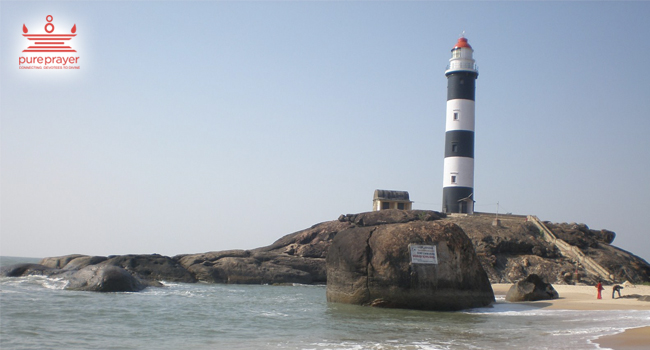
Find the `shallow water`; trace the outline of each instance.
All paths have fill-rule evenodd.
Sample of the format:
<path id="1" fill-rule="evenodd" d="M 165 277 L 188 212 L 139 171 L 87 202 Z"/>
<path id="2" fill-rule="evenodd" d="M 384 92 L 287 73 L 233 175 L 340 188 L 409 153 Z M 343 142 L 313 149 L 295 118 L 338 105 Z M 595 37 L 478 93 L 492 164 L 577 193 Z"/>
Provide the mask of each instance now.
<path id="1" fill-rule="evenodd" d="M 519 349 L 523 348 L 548 349 L 598 349 L 589 341 L 601 335 L 615 333 L 627 328 L 650 325 L 650 311 L 572 311 L 539 309 L 524 305 L 507 303 L 501 299 L 492 307 L 449 313 L 383 309 L 326 303 L 324 286 L 301 286 L 234 285 L 165 283 L 164 288 L 150 288 L 138 293 L 104 293 L 64 291 L 65 281 L 40 277 L 0 278 L 0 348 L 5 349 L 316 349 Z M 7 259 L 3 258 L 0 263 L 7 264 Z"/>

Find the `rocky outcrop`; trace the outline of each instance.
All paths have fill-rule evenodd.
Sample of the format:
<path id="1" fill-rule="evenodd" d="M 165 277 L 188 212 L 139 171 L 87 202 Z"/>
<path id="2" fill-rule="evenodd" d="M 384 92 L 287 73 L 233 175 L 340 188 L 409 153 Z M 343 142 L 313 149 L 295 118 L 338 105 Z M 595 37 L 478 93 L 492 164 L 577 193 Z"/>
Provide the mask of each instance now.
<path id="1" fill-rule="evenodd" d="M 42 259 L 41 264 L 46 267 L 73 271 L 80 270 L 87 266 L 102 265 L 119 266 L 145 281 L 232 283 L 325 283 L 327 279 L 326 257 L 333 240 L 341 231 L 355 227 L 388 226 L 416 222 L 426 222 L 438 220 L 456 223 L 469 236 L 479 259 L 490 280 L 499 283 L 514 283 L 533 273 L 552 283 L 571 284 L 576 283 L 595 284 L 597 278 L 577 262 L 562 255 L 555 245 L 544 240 L 538 228 L 529 222 L 525 216 L 499 215 L 499 225 L 494 225 L 494 215 L 479 214 L 447 217 L 439 212 L 419 210 L 384 210 L 376 212 L 342 215 L 337 220 L 320 223 L 308 228 L 285 236 L 268 246 L 250 250 L 235 250 L 179 255 L 172 258 L 156 254 L 148 255 L 99 256 L 73 255 Z M 559 238 L 576 245 L 575 247 L 610 271 L 615 281 L 650 282 L 650 265 L 642 259 L 611 245 L 616 234 L 606 230 L 592 230 L 582 224 L 546 224 Z"/>
<path id="2" fill-rule="evenodd" d="M 254 284 L 292 283 L 310 284 L 325 279 L 324 271 L 319 271 L 321 264 L 300 256 L 286 256 L 258 251 L 250 251 L 241 250 L 237 251 L 217 252 L 184 256 L 179 259 L 180 263 L 200 281 L 215 283 Z"/>
<path id="3" fill-rule="evenodd" d="M 614 232 L 607 230 L 591 230 L 586 224 L 568 223 L 559 224 L 546 221 L 544 224 L 551 229 L 556 237 L 563 240 L 568 243 L 581 249 L 589 247 L 597 248 L 601 243 L 610 244 L 614 241 L 616 235 Z"/>
<path id="4" fill-rule="evenodd" d="M 486 306 L 494 301 L 494 295 L 488 278 L 476 256 L 470 240 L 456 224 L 437 221 L 417 221 L 387 225 L 376 220 L 359 220 L 356 224 L 363 225 L 342 231 L 335 237 L 327 257 L 327 301 L 373 306 L 431 310 L 456 310 Z M 435 246 L 437 253 L 437 263 L 422 263 L 412 262 L 410 245 Z"/>
<path id="5" fill-rule="evenodd" d="M 40 276 L 47 276 L 52 275 L 58 272 L 58 269 L 54 269 L 49 267 L 38 264 L 24 263 L 20 264 L 11 265 L 0 268 L 0 277 L 12 277 L 33 276 L 31 275 Z"/>
<path id="6" fill-rule="evenodd" d="M 184 282 L 189 283 L 196 282 L 194 276 L 179 264 L 179 262 L 171 258 L 157 254 L 145 255 L 133 255 L 111 256 L 107 257 L 99 256 L 89 256 L 76 254 L 66 256 L 45 258 L 40 261 L 40 264 L 47 267 L 68 270 L 80 270 L 86 267 L 95 265 L 104 266 L 115 266 L 120 267 L 136 275 L 143 280 L 177 282 Z"/>
<path id="7" fill-rule="evenodd" d="M 177 261 L 172 258 L 156 254 L 150 255 L 134 255 L 112 256 L 99 264 L 121 267 L 128 271 L 133 273 L 143 279 L 153 281 L 181 282 L 192 283 L 197 281 L 193 275 L 188 271 Z"/>
<path id="8" fill-rule="evenodd" d="M 524 279 L 514 284 L 507 293 L 506 300 L 510 302 L 536 301 L 541 300 L 559 299 L 559 296 L 557 292 L 550 283 L 545 283 L 537 274 L 531 274 Z"/>
<path id="9" fill-rule="evenodd" d="M 70 265 L 69 269 L 79 269 L 89 265 L 94 264 L 106 260 L 106 257 L 96 257 L 78 254 L 72 254 L 64 256 L 56 257 L 50 257 L 42 259 L 39 264 L 52 268 L 60 269 L 64 269 L 66 266 Z M 76 263 L 72 264 L 69 263 L 76 260 Z"/>
<path id="10" fill-rule="evenodd" d="M 364 212 L 366 213 L 341 215 L 338 220 L 341 222 L 348 222 L 360 226 L 367 226 L 393 224 L 405 223 L 415 221 L 430 221 L 439 220 L 447 216 L 444 214 L 432 211 L 414 210 L 407 211 L 403 210 L 381 210 L 383 211 Z"/>
<path id="11" fill-rule="evenodd" d="M 563 240 L 582 252 L 608 271 L 614 281 L 633 281 L 637 283 L 650 281 L 650 265 L 644 260 L 628 252 L 611 245 L 616 235 L 614 232 L 606 230 L 591 230 L 584 224 L 568 223 L 557 224 L 545 222 L 545 224 L 558 238 Z M 579 272 L 584 279 L 588 279 L 587 283 L 592 284 L 596 284 L 598 277 L 591 277 L 588 273 Z"/>
<path id="12" fill-rule="evenodd" d="M 7 277 L 12 277 L 31 276 L 36 275 L 62 279 L 68 282 L 64 288 L 71 290 L 105 292 L 138 292 L 149 286 L 160 286 L 157 282 L 144 281 L 137 276 L 120 267 L 104 264 L 87 266 L 78 270 L 51 267 L 39 264 L 17 264 L 0 269 L 0 276 Z"/>
<path id="13" fill-rule="evenodd" d="M 546 241 L 538 228 L 524 216 L 510 215 L 499 215 L 499 225 L 493 226 L 495 215 L 479 214 L 469 216 L 456 216 L 445 219 L 459 225 L 472 240 L 479 258 L 492 283 L 515 283 L 531 274 L 536 274 L 549 283 L 560 284 L 584 284 L 595 285 L 600 278 L 573 258 L 564 256 L 555 245 Z M 608 270 L 615 281 L 631 281 L 638 283 L 650 281 L 650 265 L 642 259 L 611 244 L 616 234 L 607 230 L 592 230 L 583 224 L 555 224 L 543 222 L 558 238 L 577 245 L 572 246 Z"/>
<path id="14" fill-rule="evenodd" d="M 233 250 L 186 255 L 181 255 L 174 258 L 198 280 L 213 283 L 246 283 L 250 284 L 293 283 L 309 284 L 314 283 L 325 283 L 327 279 L 325 258 L 334 238 L 339 232 L 353 227 L 365 225 L 387 225 L 419 221 L 431 221 L 444 217 L 444 214 L 428 211 L 415 210 L 411 211 L 395 210 L 382 211 L 340 216 L 338 220 L 321 223 L 300 231 L 284 236 L 269 246 L 251 250 Z"/>

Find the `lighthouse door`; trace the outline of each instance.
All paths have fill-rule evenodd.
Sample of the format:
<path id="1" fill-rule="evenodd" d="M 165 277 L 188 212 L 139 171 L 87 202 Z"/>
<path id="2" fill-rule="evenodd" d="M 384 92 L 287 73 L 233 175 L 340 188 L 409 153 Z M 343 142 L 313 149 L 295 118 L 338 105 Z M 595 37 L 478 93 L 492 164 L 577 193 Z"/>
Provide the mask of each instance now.
<path id="1" fill-rule="evenodd" d="M 462 199 L 459 203 L 459 213 L 467 213 L 467 202 L 463 200 Z"/>

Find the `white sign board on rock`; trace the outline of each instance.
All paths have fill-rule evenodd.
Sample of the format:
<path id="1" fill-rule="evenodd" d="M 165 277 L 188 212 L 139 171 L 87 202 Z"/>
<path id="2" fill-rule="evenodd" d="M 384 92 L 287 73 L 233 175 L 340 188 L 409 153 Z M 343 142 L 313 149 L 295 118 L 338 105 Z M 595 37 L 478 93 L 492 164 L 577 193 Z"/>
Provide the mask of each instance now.
<path id="1" fill-rule="evenodd" d="M 435 245 L 409 245 L 410 249 L 411 259 L 411 264 L 438 264 L 437 254 L 437 250 Z"/>

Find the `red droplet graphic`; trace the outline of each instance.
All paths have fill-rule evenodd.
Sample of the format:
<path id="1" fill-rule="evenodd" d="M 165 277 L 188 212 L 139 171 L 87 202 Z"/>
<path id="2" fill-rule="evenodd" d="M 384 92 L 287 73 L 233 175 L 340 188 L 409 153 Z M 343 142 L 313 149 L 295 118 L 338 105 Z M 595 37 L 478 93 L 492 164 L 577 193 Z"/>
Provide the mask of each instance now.
<path id="1" fill-rule="evenodd" d="M 25 25 L 24 23 L 23 26 L 23 33 L 28 33 L 28 30 L 26 26 Z"/>
<path id="2" fill-rule="evenodd" d="M 76 33 L 76 25 L 75 23 L 71 30 L 71 33 Z"/>

